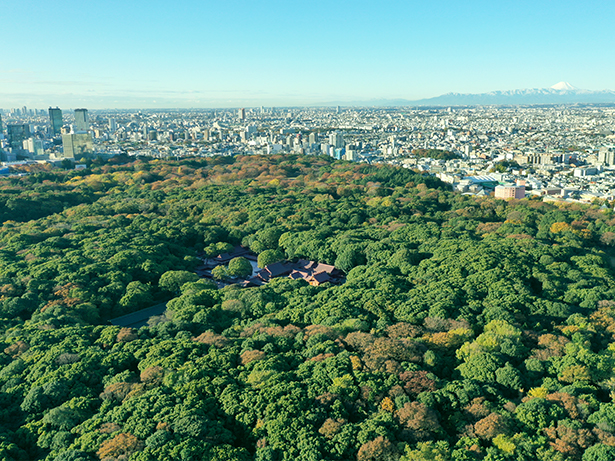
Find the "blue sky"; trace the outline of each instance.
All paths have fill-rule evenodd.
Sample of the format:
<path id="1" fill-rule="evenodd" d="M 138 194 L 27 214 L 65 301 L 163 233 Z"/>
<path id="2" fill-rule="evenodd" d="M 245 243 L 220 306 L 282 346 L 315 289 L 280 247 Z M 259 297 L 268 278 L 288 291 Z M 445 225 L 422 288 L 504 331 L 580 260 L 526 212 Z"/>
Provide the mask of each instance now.
<path id="1" fill-rule="evenodd" d="M 0 107 L 72 107 L 105 108 L 282 106 L 400 98 L 414 100 L 450 92 L 477 93 L 498 90 L 547 87 L 565 80 L 577 87 L 595 90 L 615 88 L 615 51 L 612 27 L 615 16 L 615 2 L 529 1 L 441 1 L 289 1 L 125 0 L 88 1 L 8 0 L 0 2 L 3 43 L 0 59 Z"/>

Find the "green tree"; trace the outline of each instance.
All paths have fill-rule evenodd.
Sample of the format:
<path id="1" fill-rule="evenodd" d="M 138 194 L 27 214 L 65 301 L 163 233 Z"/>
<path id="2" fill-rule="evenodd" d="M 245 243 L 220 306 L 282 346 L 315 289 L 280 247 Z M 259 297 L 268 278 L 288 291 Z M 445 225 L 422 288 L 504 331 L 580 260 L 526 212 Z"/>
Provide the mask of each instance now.
<path id="1" fill-rule="evenodd" d="M 610 461 L 615 459 L 615 447 L 610 446 L 602 444 L 597 444 L 590 447 L 584 452 L 582 457 L 582 461 Z"/>
<path id="2" fill-rule="evenodd" d="M 236 277 L 245 277 L 251 274 L 253 269 L 251 264 L 246 258 L 242 257 L 234 258 L 229 262 L 227 272 L 229 276 Z"/>
<path id="3" fill-rule="evenodd" d="M 534 398 L 522 403 L 516 408 L 515 412 L 519 421 L 527 426 L 531 430 L 536 430 L 548 427 L 553 424 L 558 420 L 564 417 L 564 410 L 559 406 L 549 401 L 542 398 Z"/>
<path id="4" fill-rule="evenodd" d="M 268 249 L 259 254 L 258 257 L 257 264 L 259 268 L 263 268 L 270 264 L 272 264 L 284 260 L 284 254 L 280 250 L 274 249 Z"/>
<path id="5" fill-rule="evenodd" d="M 178 293 L 180 289 L 185 283 L 198 281 L 199 277 L 194 273 L 187 271 L 167 271 L 160 276 L 159 285 L 160 287 L 173 293 Z"/>
<path id="6" fill-rule="evenodd" d="M 130 312 L 139 309 L 147 308 L 151 304 L 153 299 L 152 294 L 152 289 L 151 285 L 136 281 L 128 283 L 124 296 L 120 299 L 119 304 L 124 310 L 124 312 Z"/>
<path id="7" fill-rule="evenodd" d="M 225 280 L 229 275 L 226 266 L 222 265 L 213 268 L 212 271 L 212 276 L 217 280 Z"/>

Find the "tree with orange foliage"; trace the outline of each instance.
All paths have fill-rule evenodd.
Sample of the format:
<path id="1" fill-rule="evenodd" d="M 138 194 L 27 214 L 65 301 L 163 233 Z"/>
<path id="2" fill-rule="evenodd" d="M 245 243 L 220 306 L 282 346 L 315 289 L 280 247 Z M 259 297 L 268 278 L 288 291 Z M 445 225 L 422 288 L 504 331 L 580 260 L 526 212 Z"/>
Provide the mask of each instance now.
<path id="1" fill-rule="evenodd" d="M 97 453 L 97 454 L 101 460 L 107 458 L 117 458 L 123 455 L 127 457 L 143 448 L 143 443 L 133 435 L 129 433 L 119 433 L 111 439 L 104 441 L 101 445 Z"/>

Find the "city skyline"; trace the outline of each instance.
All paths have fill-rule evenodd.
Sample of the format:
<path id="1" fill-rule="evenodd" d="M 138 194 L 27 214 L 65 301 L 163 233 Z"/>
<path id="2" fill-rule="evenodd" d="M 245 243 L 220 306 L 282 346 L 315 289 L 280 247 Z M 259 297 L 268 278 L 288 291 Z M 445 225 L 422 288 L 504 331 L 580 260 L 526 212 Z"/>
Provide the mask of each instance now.
<path id="1" fill-rule="evenodd" d="M 580 10 L 574 2 L 524 1 L 501 5 L 475 0 L 460 4 L 444 0 L 427 5 L 396 2 L 313 2 L 309 8 L 278 1 L 209 3 L 182 0 L 172 7 L 161 1 L 123 3 L 112 0 L 96 6 L 70 0 L 60 7 L 38 0 L 6 4 L 2 11 L 8 20 L 2 34 L 20 45 L 6 46 L 0 70 L 0 107 L 127 108 L 196 108 L 318 105 L 391 99 L 415 100 L 435 97 L 449 92 L 472 93 L 529 88 L 546 88 L 565 80 L 580 88 L 595 90 L 613 89 L 614 53 L 610 45 L 610 24 L 615 16 L 615 5 L 594 2 Z"/>

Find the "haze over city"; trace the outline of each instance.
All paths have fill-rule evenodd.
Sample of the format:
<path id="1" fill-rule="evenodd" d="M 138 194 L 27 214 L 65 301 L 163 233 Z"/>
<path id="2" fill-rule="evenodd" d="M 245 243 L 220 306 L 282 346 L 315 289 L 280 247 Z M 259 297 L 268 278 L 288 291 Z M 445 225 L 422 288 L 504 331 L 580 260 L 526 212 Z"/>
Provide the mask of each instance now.
<path id="1" fill-rule="evenodd" d="M 615 89 L 611 26 L 615 11 L 614 3 L 592 2 L 580 8 L 577 2 L 564 1 L 556 3 L 547 1 L 491 2 L 475 0 L 467 2 L 375 2 L 317 1 L 307 4 L 281 1 L 177 2 L 148 1 L 91 3 L 69 0 L 61 4 L 31 0 L 3 4 L 3 36 L 16 46 L 5 46 L 0 71 L 0 107 L 87 107 L 91 109 L 116 108 L 187 108 L 321 105 L 390 99 L 419 100 L 450 92 L 471 93 L 530 88 L 547 88 L 560 81 L 571 82 L 575 87 L 593 90 Z"/>

